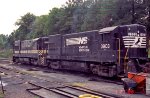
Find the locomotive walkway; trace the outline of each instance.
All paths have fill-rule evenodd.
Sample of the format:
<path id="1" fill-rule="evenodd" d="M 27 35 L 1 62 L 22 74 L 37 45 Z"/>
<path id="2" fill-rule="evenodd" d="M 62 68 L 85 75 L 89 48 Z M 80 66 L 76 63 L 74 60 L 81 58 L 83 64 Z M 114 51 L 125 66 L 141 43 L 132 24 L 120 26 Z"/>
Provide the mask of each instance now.
<path id="1" fill-rule="evenodd" d="M 82 94 L 87 94 L 87 93 L 95 95 L 100 96 L 103 98 L 114 98 L 118 97 L 123 98 L 149 98 L 149 97 L 144 95 L 138 94 L 133 95 L 125 94 L 123 87 L 121 84 L 116 84 L 112 82 L 112 83 L 105 81 L 101 81 L 101 79 L 98 81 L 90 81 L 91 77 L 88 76 L 83 74 L 78 73 L 62 72 L 52 70 L 45 68 L 38 67 L 32 66 L 18 65 L 14 64 L 10 64 L 8 60 L 0 60 L 0 73 L 2 77 L 2 83 L 4 87 L 4 94 L 5 94 L 3 98 L 39 98 L 40 95 L 40 98 L 78 98 L 77 96 L 81 95 Z"/>

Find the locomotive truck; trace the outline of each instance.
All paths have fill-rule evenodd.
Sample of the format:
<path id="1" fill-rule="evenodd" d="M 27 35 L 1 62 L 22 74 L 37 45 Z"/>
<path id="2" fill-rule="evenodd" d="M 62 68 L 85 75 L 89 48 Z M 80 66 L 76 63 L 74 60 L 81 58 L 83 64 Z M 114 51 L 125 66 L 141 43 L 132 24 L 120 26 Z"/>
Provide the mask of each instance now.
<path id="1" fill-rule="evenodd" d="M 14 42 L 13 53 L 13 62 L 18 63 L 25 63 L 29 64 L 47 66 L 53 69 L 61 69 L 74 70 L 86 72 L 90 72 L 94 74 L 96 74 L 100 76 L 111 77 L 117 76 L 125 73 L 131 70 L 136 72 L 141 71 L 141 66 L 145 65 L 146 62 L 148 57 L 146 47 L 146 30 L 145 26 L 137 24 L 133 24 L 129 25 L 123 25 L 111 27 L 104 28 L 99 30 L 95 30 L 75 33 L 67 34 L 62 34 L 50 35 L 47 37 L 40 37 L 35 39 L 27 40 L 18 40 Z"/>

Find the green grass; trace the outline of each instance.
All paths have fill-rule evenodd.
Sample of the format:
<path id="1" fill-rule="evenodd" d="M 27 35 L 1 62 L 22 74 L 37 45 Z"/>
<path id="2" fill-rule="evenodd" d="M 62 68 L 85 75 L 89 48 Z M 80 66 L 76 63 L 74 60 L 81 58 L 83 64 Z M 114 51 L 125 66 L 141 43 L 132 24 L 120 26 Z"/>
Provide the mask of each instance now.
<path id="1" fill-rule="evenodd" d="M 12 54 L 12 50 L 8 49 L 4 50 L 0 50 L 0 58 L 11 58 Z"/>
<path id="2" fill-rule="evenodd" d="M 4 98 L 4 94 L 0 91 L 0 98 Z"/>

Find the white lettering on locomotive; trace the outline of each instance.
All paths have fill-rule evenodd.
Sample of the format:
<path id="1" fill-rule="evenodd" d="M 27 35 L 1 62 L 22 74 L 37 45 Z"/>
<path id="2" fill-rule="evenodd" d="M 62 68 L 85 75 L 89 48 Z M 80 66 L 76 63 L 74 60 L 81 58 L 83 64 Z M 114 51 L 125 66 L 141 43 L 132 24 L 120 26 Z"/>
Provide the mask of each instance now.
<path id="1" fill-rule="evenodd" d="M 79 52 L 89 52 L 89 50 L 88 46 L 79 46 Z"/>
<path id="2" fill-rule="evenodd" d="M 124 44 L 126 48 L 146 48 L 146 34 L 145 33 L 141 33 L 137 32 L 139 33 L 128 33 L 128 36 L 123 36 L 123 38 Z"/>
<path id="3" fill-rule="evenodd" d="M 74 45 L 87 44 L 88 38 L 86 37 L 80 37 L 76 38 L 72 38 L 66 39 L 66 43 L 67 47 L 69 45 Z"/>
<path id="4" fill-rule="evenodd" d="M 101 49 L 106 49 L 110 48 L 110 44 L 101 44 Z"/>
<path id="5" fill-rule="evenodd" d="M 139 36 L 144 37 L 147 35 L 144 33 L 128 33 L 128 36 L 137 36 L 135 37 Z"/>

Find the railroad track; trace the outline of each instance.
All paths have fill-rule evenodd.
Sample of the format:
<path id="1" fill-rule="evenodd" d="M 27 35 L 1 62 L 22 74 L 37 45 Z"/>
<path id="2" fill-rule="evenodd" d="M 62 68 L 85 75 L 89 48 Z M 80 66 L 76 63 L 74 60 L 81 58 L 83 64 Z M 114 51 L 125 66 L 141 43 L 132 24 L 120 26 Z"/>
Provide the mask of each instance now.
<path id="1" fill-rule="evenodd" d="M 13 74 L 11 73 L 18 74 L 25 74 L 15 69 L 8 68 L 0 66 L 0 73 L 3 73 L 4 75 Z"/>
<path id="2" fill-rule="evenodd" d="M 99 96 L 97 97 L 93 97 L 96 98 L 123 98 L 120 96 L 105 94 L 101 92 L 95 91 L 87 88 L 75 86 L 71 86 L 67 85 L 60 87 L 50 88 L 41 86 L 31 82 L 28 83 L 30 84 L 34 86 L 35 86 L 35 88 L 29 89 L 27 89 L 27 91 L 35 95 L 40 97 L 41 98 L 79 98 L 80 95 L 88 94 L 96 96 Z"/>
<path id="3" fill-rule="evenodd" d="M 55 73 L 53 72 L 57 73 L 61 73 L 64 74 L 62 73 L 69 74 L 77 75 L 81 76 L 82 75 L 84 77 L 89 77 L 89 81 L 102 81 L 100 82 L 104 81 L 102 82 L 113 83 L 118 85 L 122 85 L 122 81 L 119 80 L 119 82 L 116 78 L 116 80 L 112 79 L 114 80 L 109 79 L 111 78 L 101 77 L 89 74 L 87 75 L 84 73 L 75 72 L 69 71 L 65 71 L 65 72 L 58 70 L 60 71 L 57 70 L 43 69 L 40 68 L 42 67 L 38 66 L 37 68 L 32 67 L 26 70 L 28 71 L 37 70 L 38 71 L 41 69 L 41 70 L 42 71 L 46 73 L 48 72 L 51 73 Z M 14 69 L 6 68 L 1 66 L 0 69 L 1 70 L 3 70 L 7 72 L 12 70 L 16 72 L 17 73 L 19 73 L 19 70 L 18 72 L 16 69 Z M 20 72 L 20 75 L 21 74 L 23 74 L 23 72 Z"/>
<path id="4" fill-rule="evenodd" d="M 50 88 L 41 86 L 33 83 L 31 82 L 27 82 L 30 84 L 34 86 L 35 86 L 35 88 L 27 89 L 27 91 L 35 95 L 40 97 L 41 98 L 79 98 L 79 96 L 85 94 L 89 94 L 93 95 L 98 96 L 101 98 L 122 98 L 121 96 L 111 95 L 106 94 L 101 92 L 99 92 L 89 89 L 81 87 L 74 86 L 70 86 L 66 85 L 61 87 Z M 8 68 L 2 67 L 0 67 L 0 73 L 3 73 L 7 75 L 8 74 L 16 73 L 17 74 L 25 74 L 15 69 Z M 104 79 L 100 79 L 101 82 Z M 104 81 L 107 82 L 109 81 Z"/>
<path id="5" fill-rule="evenodd" d="M 105 77 L 101 77 L 90 74 L 87 75 L 87 74 L 81 72 L 71 71 L 66 70 L 68 71 L 61 70 L 57 71 L 59 70 L 55 70 L 45 69 L 43 67 L 42 71 L 46 73 L 55 73 L 53 72 L 58 73 L 62 73 L 63 75 L 63 73 L 67 74 L 65 73 L 70 74 L 82 76 L 81 75 L 84 77 L 89 77 L 90 78 L 89 81 L 101 81 L 102 83 L 102 81 L 110 83 L 113 83 L 118 85 L 122 85 L 122 81 L 114 80 L 109 79 Z M 0 73 L 4 73 L 5 71 L 6 75 L 7 73 L 11 73 L 7 71 L 12 71 L 12 70 L 16 72 L 17 73 L 24 74 L 24 73 L 19 71 L 15 69 L 8 68 L 0 66 Z M 36 69 L 33 65 L 32 67 L 27 69 L 27 71 L 31 71 L 34 70 L 32 71 L 36 70 L 34 71 L 38 70 L 37 71 L 41 70 L 42 67 L 40 66 L 36 66 Z M 0 59 L 0 61 L 6 60 L 9 61 L 8 59 L 4 58 L 2 59 Z M 2 69 L 3 71 L 1 71 Z"/>

